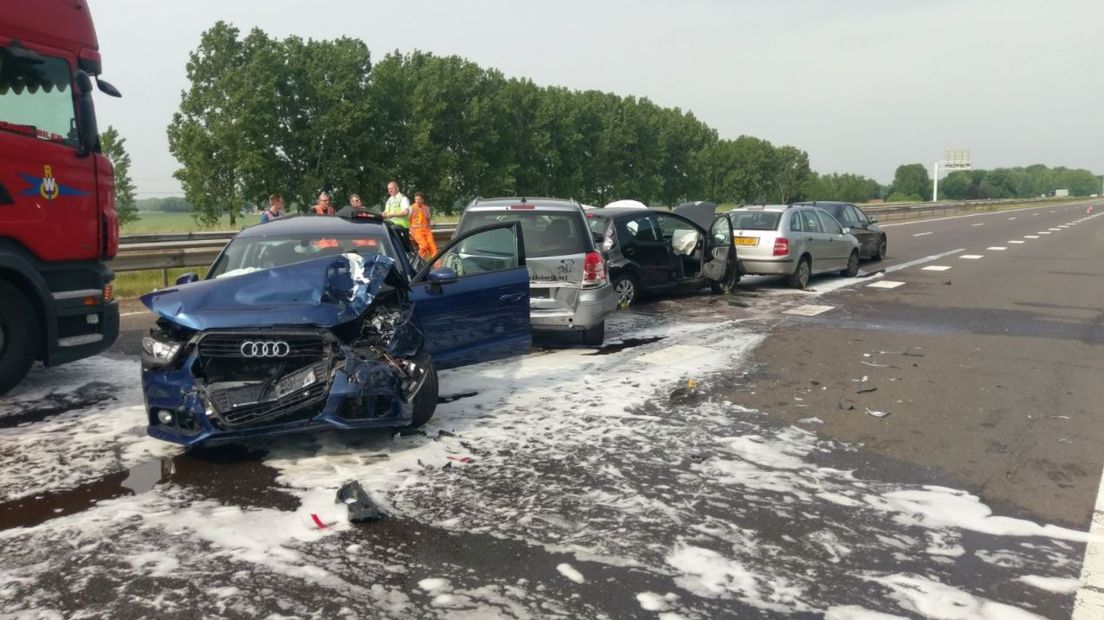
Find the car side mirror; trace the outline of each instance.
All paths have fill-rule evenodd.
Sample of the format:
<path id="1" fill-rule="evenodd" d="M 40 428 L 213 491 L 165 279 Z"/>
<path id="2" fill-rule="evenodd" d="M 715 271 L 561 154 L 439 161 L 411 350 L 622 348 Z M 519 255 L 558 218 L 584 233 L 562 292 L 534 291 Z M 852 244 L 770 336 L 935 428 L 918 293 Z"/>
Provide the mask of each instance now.
<path id="1" fill-rule="evenodd" d="M 178 277 L 175 282 L 176 285 L 184 285 L 189 284 L 195 282 L 199 280 L 198 274 L 194 272 L 188 272 Z"/>
<path id="2" fill-rule="evenodd" d="M 875 217 L 869 217 L 868 219 L 868 223 L 870 224 L 874 224 L 878 222 L 878 219 Z"/>
<path id="3" fill-rule="evenodd" d="M 447 267 L 442 267 L 431 270 L 426 277 L 426 281 L 431 284 L 441 285 L 453 283 L 457 281 L 459 276 L 454 269 Z"/>
<path id="4" fill-rule="evenodd" d="M 852 230 L 851 228 L 847 227 L 842 227 L 842 234 L 851 234 Z"/>

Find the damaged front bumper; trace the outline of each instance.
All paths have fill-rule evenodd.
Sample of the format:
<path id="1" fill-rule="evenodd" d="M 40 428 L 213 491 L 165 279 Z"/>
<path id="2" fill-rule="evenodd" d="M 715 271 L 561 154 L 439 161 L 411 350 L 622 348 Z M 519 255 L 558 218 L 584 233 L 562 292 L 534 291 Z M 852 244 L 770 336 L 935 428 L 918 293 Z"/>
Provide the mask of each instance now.
<path id="1" fill-rule="evenodd" d="M 263 330 L 214 331 L 197 333 L 183 348 L 179 362 L 162 368 L 144 367 L 142 379 L 148 418 L 148 433 L 155 438 L 192 447 L 327 428 L 343 429 L 401 427 L 412 423 L 412 402 L 423 382 L 430 364 L 417 331 L 406 335 L 405 355 L 399 358 L 380 346 L 349 346 L 324 329 L 283 331 Z"/>

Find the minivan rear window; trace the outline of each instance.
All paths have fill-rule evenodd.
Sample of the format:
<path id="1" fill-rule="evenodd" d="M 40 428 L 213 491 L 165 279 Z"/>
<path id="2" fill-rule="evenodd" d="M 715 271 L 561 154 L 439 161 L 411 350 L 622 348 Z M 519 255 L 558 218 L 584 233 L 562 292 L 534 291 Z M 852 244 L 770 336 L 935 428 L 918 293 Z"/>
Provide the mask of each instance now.
<path id="1" fill-rule="evenodd" d="M 758 212 L 748 212 L 732 211 L 730 216 L 734 230 L 775 230 L 778 226 L 781 213 L 777 212 L 762 211 Z"/>
<path id="2" fill-rule="evenodd" d="M 531 257 L 542 257 L 581 254 L 585 254 L 590 248 L 588 231 L 581 213 L 534 210 L 530 211 L 513 210 L 509 211 L 473 211 L 463 214 L 461 232 L 488 225 L 504 222 L 520 222 L 523 233 L 526 256 Z"/>

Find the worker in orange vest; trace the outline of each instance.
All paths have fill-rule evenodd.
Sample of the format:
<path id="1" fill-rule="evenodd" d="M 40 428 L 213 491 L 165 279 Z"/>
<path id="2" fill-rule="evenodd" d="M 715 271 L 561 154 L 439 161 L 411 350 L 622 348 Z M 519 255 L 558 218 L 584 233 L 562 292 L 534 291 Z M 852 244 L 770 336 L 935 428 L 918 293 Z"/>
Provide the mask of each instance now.
<path id="1" fill-rule="evenodd" d="M 414 194 L 415 202 L 410 208 L 409 227 L 411 238 L 417 246 L 419 255 L 424 260 L 430 260 L 437 254 L 438 249 L 433 238 L 430 219 L 430 210 L 425 201 L 424 192 L 419 191 Z"/>
<path id="2" fill-rule="evenodd" d="M 335 211 L 331 205 L 331 198 L 329 194 L 323 191 L 319 195 L 317 203 L 311 207 L 311 215 L 334 215 Z"/>

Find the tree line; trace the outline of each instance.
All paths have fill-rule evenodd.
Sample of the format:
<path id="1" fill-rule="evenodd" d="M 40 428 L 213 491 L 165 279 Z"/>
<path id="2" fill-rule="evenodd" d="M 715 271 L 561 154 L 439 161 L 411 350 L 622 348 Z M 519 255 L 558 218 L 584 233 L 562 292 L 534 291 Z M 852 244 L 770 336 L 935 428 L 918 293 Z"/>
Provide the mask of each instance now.
<path id="1" fill-rule="evenodd" d="M 511 78 L 456 56 L 392 52 L 373 65 L 367 45 L 359 39 L 307 40 L 294 36 L 279 40 L 256 28 L 243 36 L 235 27 L 220 21 L 203 34 L 186 67 L 190 84 L 168 129 L 170 149 L 182 166 L 175 174 L 201 218 L 212 219 L 227 211 L 234 217 L 242 204 L 261 205 L 270 193 L 281 193 L 295 208 L 305 209 L 321 190 L 333 191 L 338 205 L 355 191 L 370 205 L 382 199 L 388 179 L 397 179 L 406 190 L 424 190 L 433 206 L 448 212 L 476 196 L 509 195 L 574 197 L 581 202 L 599 205 L 624 197 L 668 206 L 693 197 L 723 202 L 784 202 L 847 186 L 856 178 L 865 189 L 872 181 L 849 175 L 821 177 L 810 171 L 807 152 L 748 136 L 726 140 L 688 111 L 659 106 L 644 98 L 537 85 L 527 79 Z"/>
<path id="2" fill-rule="evenodd" d="M 998 199 L 1030 198 L 1054 195 L 1057 190 L 1068 190 L 1070 196 L 1088 196 L 1102 192 L 1102 178 L 1087 169 L 1073 169 L 1062 167 L 1051 168 L 1039 163 L 1026 167 L 1001 168 L 953 171 L 939 181 L 939 198 L 953 200 Z M 893 184 L 886 189 L 887 201 L 913 201 L 928 200 L 932 198 L 933 184 L 927 168 L 921 163 L 898 166 Z"/>

